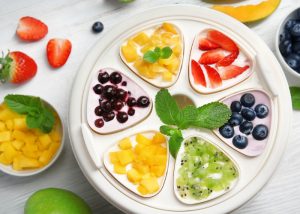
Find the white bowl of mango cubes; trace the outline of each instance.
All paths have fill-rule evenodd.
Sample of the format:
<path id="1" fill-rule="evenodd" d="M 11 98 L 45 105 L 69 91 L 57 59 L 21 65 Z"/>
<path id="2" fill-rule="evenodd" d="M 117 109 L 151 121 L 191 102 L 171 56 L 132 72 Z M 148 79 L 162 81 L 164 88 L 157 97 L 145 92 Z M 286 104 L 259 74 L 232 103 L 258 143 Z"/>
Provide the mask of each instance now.
<path id="1" fill-rule="evenodd" d="M 53 112 L 55 120 L 52 130 L 48 133 L 44 133 L 37 129 L 29 129 L 26 124 L 26 120 L 25 116 L 12 111 L 3 102 L 0 106 L 0 170 L 7 174 L 20 177 L 30 176 L 38 174 L 49 168 L 57 159 L 61 153 L 64 147 L 65 131 L 61 118 L 53 106 L 41 98 L 41 100 L 47 108 Z"/>

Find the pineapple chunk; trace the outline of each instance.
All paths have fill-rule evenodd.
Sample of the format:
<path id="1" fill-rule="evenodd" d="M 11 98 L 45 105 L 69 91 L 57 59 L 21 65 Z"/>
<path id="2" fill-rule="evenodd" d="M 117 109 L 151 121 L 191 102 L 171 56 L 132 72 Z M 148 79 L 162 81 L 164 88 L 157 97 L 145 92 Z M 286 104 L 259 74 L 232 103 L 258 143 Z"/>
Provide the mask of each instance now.
<path id="1" fill-rule="evenodd" d="M 61 137 L 61 132 L 59 127 L 54 127 L 54 128 L 49 134 L 52 141 L 57 142 L 61 142 L 62 136 Z"/>
<path id="2" fill-rule="evenodd" d="M 173 78 L 173 74 L 171 72 L 167 71 L 163 73 L 163 80 L 169 82 L 171 82 Z"/>
<path id="3" fill-rule="evenodd" d="M 0 133 L 0 142 L 9 141 L 11 140 L 12 136 L 11 137 L 11 132 L 9 131 L 3 131 L 1 132 Z"/>
<path id="4" fill-rule="evenodd" d="M 13 119 L 14 118 L 20 117 L 20 115 L 12 111 L 5 105 L 3 106 L 5 106 L 0 112 L 0 120 L 4 121 Z"/>
<path id="5" fill-rule="evenodd" d="M 160 155 L 166 155 L 167 153 L 167 148 L 160 146 L 157 148 L 157 154 Z"/>
<path id="6" fill-rule="evenodd" d="M 123 150 L 130 149 L 132 148 L 132 145 L 129 137 L 128 137 L 126 138 L 125 138 L 120 141 L 119 142 L 118 144 L 119 148 Z"/>
<path id="7" fill-rule="evenodd" d="M 179 69 L 178 70 L 179 66 L 179 61 L 175 56 L 172 60 L 172 62 L 170 64 L 166 65 L 167 69 L 173 74 L 175 75 L 177 74 Z"/>
<path id="8" fill-rule="evenodd" d="M 54 142 L 53 144 L 52 142 L 49 148 L 50 153 L 53 157 L 54 156 L 60 147 L 60 143 Z"/>
<path id="9" fill-rule="evenodd" d="M 135 169 L 130 169 L 127 173 L 127 177 L 130 182 L 135 183 L 139 182 L 141 180 L 141 176 L 139 172 Z"/>
<path id="10" fill-rule="evenodd" d="M 158 182 L 156 178 L 149 178 L 141 180 L 140 185 L 145 188 L 148 192 L 149 194 L 157 192 L 159 190 L 159 186 Z"/>
<path id="11" fill-rule="evenodd" d="M 5 123 L 8 130 L 12 131 L 14 126 L 13 120 L 6 120 Z"/>
<path id="12" fill-rule="evenodd" d="M 121 48 L 122 53 L 127 62 L 135 62 L 133 61 L 137 60 L 138 56 L 136 48 L 127 44 L 128 45 L 123 45 Z"/>
<path id="13" fill-rule="evenodd" d="M 146 174 L 150 172 L 150 170 L 149 166 L 139 162 L 133 162 L 132 164 L 132 168 L 136 169 L 139 173 L 144 174 Z"/>
<path id="14" fill-rule="evenodd" d="M 151 144 L 151 140 L 146 137 L 145 136 L 141 134 L 137 134 L 136 137 L 136 139 L 137 143 L 146 145 L 150 145 Z"/>
<path id="15" fill-rule="evenodd" d="M 0 131 L 6 131 L 7 130 L 6 127 L 5 123 L 1 121 L 0 122 Z"/>
<path id="16" fill-rule="evenodd" d="M 168 69 L 163 66 L 159 65 L 158 63 L 154 63 L 152 66 L 152 70 L 157 73 L 161 73 L 168 72 Z"/>
<path id="17" fill-rule="evenodd" d="M 30 144 L 35 144 L 36 140 L 37 140 L 37 136 L 36 136 L 30 132 L 25 132 L 25 136 L 24 139 L 25 143 Z"/>
<path id="18" fill-rule="evenodd" d="M 133 38 L 133 41 L 142 46 L 146 44 L 149 40 L 149 38 L 147 34 L 143 32 L 142 32 L 138 34 Z"/>
<path id="19" fill-rule="evenodd" d="M 49 150 L 46 150 L 42 152 L 38 159 L 38 161 L 42 163 L 44 165 L 46 165 L 51 161 L 52 157 L 52 156 Z"/>
<path id="20" fill-rule="evenodd" d="M 38 158 L 40 154 L 39 153 L 38 146 L 35 144 L 25 144 L 25 146 L 23 146 L 21 150 L 26 157 L 37 159 Z"/>
<path id="21" fill-rule="evenodd" d="M 173 52 L 175 55 L 175 56 L 179 57 L 180 56 L 182 52 L 182 48 L 180 44 L 176 44 L 174 47 L 173 49 L 172 47 Z"/>
<path id="22" fill-rule="evenodd" d="M 14 130 L 27 130 L 26 118 L 24 117 L 20 118 L 17 118 L 13 119 L 14 126 Z"/>
<path id="23" fill-rule="evenodd" d="M 5 165 L 10 165 L 11 164 L 9 160 L 7 160 L 3 152 L 1 155 L 0 153 L 0 163 L 4 164 Z"/>
<path id="24" fill-rule="evenodd" d="M 151 173 L 153 173 L 156 177 L 160 177 L 163 176 L 163 175 L 165 171 L 165 166 L 151 166 L 150 169 Z"/>
<path id="25" fill-rule="evenodd" d="M 142 144 L 136 144 L 136 146 L 134 148 L 134 152 L 139 155 L 139 153 L 140 155 L 146 145 Z"/>
<path id="26" fill-rule="evenodd" d="M 22 169 L 39 168 L 41 166 L 39 162 L 38 161 L 38 160 L 31 158 L 29 158 L 21 154 L 14 158 L 14 161 L 16 161 L 16 165 Z"/>
<path id="27" fill-rule="evenodd" d="M 161 144 L 166 143 L 166 137 L 162 134 L 160 132 L 156 132 L 154 136 L 153 135 L 152 143 L 155 144 Z"/>
<path id="28" fill-rule="evenodd" d="M 114 172 L 118 174 L 126 174 L 126 166 L 125 166 L 118 164 L 114 164 Z"/>
<path id="29" fill-rule="evenodd" d="M 123 151 L 118 151 L 117 154 L 118 159 L 121 164 L 121 165 L 125 166 L 133 161 L 134 157 L 133 151 L 131 150 L 121 150 Z"/>
<path id="30" fill-rule="evenodd" d="M 16 150 L 19 150 L 23 147 L 24 143 L 23 141 L 15 140 L 11 142 L 11 143 Z"/>
<path id="31" fill-rule="evenodd" d="M 163 23 L 162 26 L 163 29 L 174 34 L 177 34 L 178 33 L 176 28 L 173 24 L 167 23 Z"/>
<path id="32" fill-rule="evenodd" d="M 6 159 L 9 163 L 10 165 L 13 161 L 14 157 L 18 154 L 17 150 L 15 150 L 15 149 L 11 144 L 10 142 L 5 142 L 8 144 L 5 147 L 5 151 L 3 153 Z"/>
<path id="33" fill-rule="evenodd" d="M 119 163 L 119 158 L 118 160 L 117 152 L 110 152 L 109 154 L 110 162 L 113 164 Z"/>
<path id="34" fill-rule="evenodd" d="M 140 185 L 137 187 L 138 192 L 142 195 L 146 195 L 149 194 L 149 193 L 146 188 Z"/>
<path id="35" fill-rule="evenodd" d="M 38 137 L 39 141 L 44 148 L 47 149 L 48 149 L 48 148 L 50 145 L 52 141 L 51 138 L 48 134 L 43 134 L 45 135 L 42 135 Z"/>
<path id="36" fill-rule="evenodd" d="M 165 155 L 158 155 L 154 156 L 151 156 L 151 158 L 147 160 L 148 165 L 152 165 L 150 166 L 156 165 L 165 166 L 167 161 L 167 156 Z"/>
<path id="37" fill-rule="evenodd" d="M 15 138 L 17 140 L 24 141 L 24 140 L 26 136 L 27 135 L 23 132 L 18 130 L 14 130 L 12 134 L 13 138 Z"/>

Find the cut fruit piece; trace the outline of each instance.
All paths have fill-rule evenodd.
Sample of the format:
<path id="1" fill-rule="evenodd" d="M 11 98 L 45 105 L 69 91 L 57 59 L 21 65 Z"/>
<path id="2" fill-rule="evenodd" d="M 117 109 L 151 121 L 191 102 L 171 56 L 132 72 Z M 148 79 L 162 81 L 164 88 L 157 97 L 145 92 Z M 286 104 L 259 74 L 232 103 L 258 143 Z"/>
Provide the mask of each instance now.
<path id="1" fill-rule="evenodd" d="M 157 132 L 154 136 L 152 140 L 152 143 L 155 144 L 161 144 L 166 143 L 166 137 L 162 134 L 159 132 Z"/>
<path id="2" fill-rule="evenodd" d="M 118 142 L 120 143 L 118 144 L 120 149 L 124 150 L 129 149 L 133 148 L 132 147 L 132 145 L 130 139 L 131 138 L 126 137 L 128 138 L 125 138 Z"/>
<path id="3" fill-rule="evenodd" d="M 140 185 L 144 187 L 149 193 L 154 193 L 158 191 L 159 189 L 159 185 L 156 178 L 148 178 L 141 180 Z"/>
<path id="4" fill-rule="evenodd" d="M 125 166 L 118 164 L 114 164 L 114 172 L 118 174 L 126 174 L 126 166 Z"/>
<path id="5" fill-rule="evenodd" d="M 134 157 L 133 151 L 131 150 L 123 150 L 118 152 L 117 151 L 117 156 L 119 161 L 121 164 L 121 165 L 125 166 L 133 161 Z"/>
<path id="6" fill-rule="evenodd" d="M 109 155 L 110 161 L 112 164 L 116 164 L 120 162 L 119 161 L 118 157 L 117 152 L 110 152 Z"/>
<path id="7" fill-rule="evenodd" d="M 149 194 L 148 190 L 144 187 L 140 185 L 139 185 L 137 189 L 141 195 L 145 195 Z"/>
<path id="8" fill-rule="evenodd" d="M 222 84 L 222 80 L 219 74 L 213 67 L 206 65 L 204 65 L 205 68 L 209 79 L 210 81 L 210 87 L 212 88 L 216 88 L 221 86 Z"/>
<path id="9" fill-rule="evenodd" d="M 207 33 L 207 38 L 213 42 L 217 44 L 223 49 L 228 51 L 233 52 L 239 51 L 239 49 L 237 45 L 236 45 L 234 41 L 224 34 L 219 31 L 215 30 L 209 30 Z"/>
<path id="10" fill-rule="evenodd" d="M 222 67 L 231 65 L 237 58 L 239 54 L 239 51 L 235 51 L 237 52 L 233 52 L 228 55 L 221 60 L 217 62 L 216 66 L 218 67 Z"/>
<path id="11" fill-rule="evenodd" d="M 249 66 L 240 67 L 235 65 L 229 65 L 231 66 L 223 67 L 218 67 L 218 71 L 220 75 L 222 80 L 226 80 L 234 78 L 238 76 L 244 72 L 249 69 Z"/>
<path id="12" fill-rule="evenodd" d="M 0 143 L 6 141 L 10 141 L 11 139 L 11 132 L 9 131 L 4 131 L 0 132 Z"/>
<path id="13" fill-rule="evenodd" d="M 199 84 L 205 87 L 207 87 L 207 86 L 204 74 L 202 69 L 199 63 L 194 60 L 192 60 L 191 63 L 191 69 L 194 80 L 196 84 Z"/>
<path id="14" fill-rule="evenodd" d="M 129 181 L 135 184 L 141 180 L 141 176 L 139 172 L 135 169 L 133 168 L 134 169 L 130 169 L 128 172 L 127 170 L 127 177 Z"/>
<path id="15" fill-rule="evenodd" d="M 254 5 L 244 5 L 236 7 L 232 6 L 230 6 L 214 5 L 212 8 L 235 18 L 240 21 L 245 23 L 257 21 L 265 18 L 272 14 L 280 4 L 281 0 L 265 0 L 258 4 Z"/>
<path id="16" fill-rule="evenodd" d="M 133 38 L 133 42 L 134 41 L 138 44 L 142 46 L 142 45 L 146 44 L 149 40 L 150 39 L 146 33 L 142 32 L 138 34 Z"/>
<path id="17" fill-rule="evenodd" d="M 127 45 L 122 46 L 121 51 L 122 49 L 122 53 L 125 58 L 128 62 L 134 62 L 138 57 L 137 51 L 136 51 L 135 47 L 131 46 L 127 44 Z"/>
<path id="18" fill-rule="evenodd" d="M 146 137 L 142 134 L 138 134 L 137 133 L 136 138 L 137 143 L 145 145 L 150 145 L 151 143 L 151 139 L 150 139 Z"/>
<path id="19" fill-rule="evenodd" d="M 225 57 L 224 53 L 222 49 L 215 49 L 217 50 L 212 50 L 208 51 L 201 55 L 201 56 L 198 62 L 201 64 L 205 64 L 206 65 L 210 64 L 214 64 L 218 62 L 224 58 Z"/>
<path id="20" fill-rule="evenodd" d="M 199 49 L 203 51 L 216 49 L 221 47 L 220 46 L 220 45 L 217 44 L 205 38 L 201 38 L 199 41 Z"/>

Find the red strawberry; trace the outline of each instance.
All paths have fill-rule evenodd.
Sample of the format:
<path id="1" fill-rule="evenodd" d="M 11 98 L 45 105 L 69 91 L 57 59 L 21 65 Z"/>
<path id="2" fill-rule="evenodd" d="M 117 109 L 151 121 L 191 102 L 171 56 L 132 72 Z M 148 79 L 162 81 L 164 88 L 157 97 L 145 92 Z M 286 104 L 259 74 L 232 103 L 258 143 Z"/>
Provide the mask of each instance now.
<path id="1" fill-rule="evenodd" d="M 222 80 L 219 74 L 213 67 L 206 65 L 204 65 L 205 68 L 207 73 L 210 80 L 211 89 L 212 88 L 216 88 L 222 85 Z"/>
<path id="2" fill-rule="evenodd" d="M 220 47 L 219 45 L 205 38 L 201 38 L 199 41 L 199 49 L 204 51 L 207 50 L 211 50 L 216 49 Z"/>
<path id="3" fill-rule="evenodd" d="M 19 21 L 19 23 L 16 32 L 19 38 L 25 41 L 37 41 L 45 37 L 48 32 L 48 27 L 44 23 L 39 20 L 32 17 L 26 16 L 27 17 L 22 17 Z"/>
<path id="4" fill-rule="evenodd" d="M 208 51 L 201 55 L 200 60 L 199 58 L 199 63 L 202 64 L 214 64 L 218 62 L 224 58 L 225 56 L 223 50 L 219 49 L 215 49 L 217 50 L 212 50 Z"/>
<path id="5" fill-rule="evenodd" d="M 192 60 L 191 63 L 191 68 L 192 74 L 194 78 L 195 83 L 198 84 L 199 84 L 205 87 L 207 86 L 204 74 L 202 69 L 201 68 L 200 64 L 194 60 Z"/>
<path id="6" fill-rule="evenodd" d="M 220 67 L 228 66 L 232 64 L 238 56 L 239 55 L 239 51 L 235 52 L 233 52 L 228 55 L 224 58 L 218 62 L 217 63 L 216 65 Z"/>
<path id="7" fill-rule="evenodd" d="M 69 40 L 65 39 L 60 39 L 57 38 L 49 40 L 49 41 L 47 45 L 47 55 L 48 61 L 51 66 L 55 68 L 58 68 L 64 65 L 66 62 L 71 52 L 72 46 L 71 42 Z"/>
<path id="8" fill-rule="evenodd" d="M 208 39 L 217 44 L 222 48 L 225 50 L 232 52 L 235 52 L 239 50 L 239 49 L 233 40 L 228 37 L 222 33 L 216 30 L 210 30 L 209 32 L 208 30 L 207 37 Z"/>
<path id="9" fill-rule="evenodd" d="M 229 65 L 231 66 L 224 67 L 220 67 L 218 68 L 218 72 L 219 72 L 222 79 L 222 80 L 226 80 L 234 78 L 246 71 L 249 67 L 248 65 L 243 67 L 241 67 L 234 65 Z"/>
<path id="10" fill-rule="evenodd" d="M 20 84 L 34 77 L 37 72 L 37 65 L 33 59 L 24 53 L 17 51 L 15 52 L 9 52 L 5 57 L 1 58 L 0 59 L 0 82 L 4 82 L 8 81 L 15 84 Z"/>

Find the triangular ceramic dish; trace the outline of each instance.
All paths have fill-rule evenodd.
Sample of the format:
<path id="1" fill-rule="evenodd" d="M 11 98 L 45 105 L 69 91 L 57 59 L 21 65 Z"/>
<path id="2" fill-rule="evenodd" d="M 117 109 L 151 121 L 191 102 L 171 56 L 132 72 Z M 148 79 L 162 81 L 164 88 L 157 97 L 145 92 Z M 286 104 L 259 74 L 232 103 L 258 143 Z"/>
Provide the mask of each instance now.
<path id="1" fill-rule="evenodd" d="M 174 189 L 177 199 L 183 203 L 188 204 L 195 204 L 204 202 L 219 197 L 234 188 L 238 181 L 239 175 L 239 171 L 237 165 L 227 153 L 204 137 L 195 135 L 196 136 L 191 136 L 185 139 L 177 155 L 174 173 Z"/>
<path id="2" fill-rule="evenodd" d="M 146 91 L 130 78 L 118 70 L 111 68 L 104 68 L 95 73 L 90 84 L 87 102 L 87 120 L 90 127 L 96 132 L 102 134 L 107 134 L 120 131 L 130 127 L 144 120 L 150 113 L 152 109 L 152 102 L 150 97 Z"/>
<path id="3" fill-rule="evenodd" d="M 232 111 L 236 111 L 235 116 L 232 116 L 228 123 L 229 126 L 233 127 L 234 134 L 231 138 L 230 127 L 227 131 L 228 135 L 225 134 L 226 138 L 220 132 L 222 128 L 218 130 L 214 130 L 214 132 L 221 140 L 234 149 L 243 154 L 249 156 L 257 156 L 261 154 L 264 150 L 269 138 L 272 127 L 272 104 L 270 96 L 265 92 L 261 90 L 255 89 L 252 89 L 236 93 L 231 95 L 220 100 L 222 102 L 232 109 L 236 109 L 240 105 L 243 95 L 249 94 L 253 95 L 255 99 L 255 103 L 250 107 L 246 107 L 241 104 L 241 111 L 237 110 Z M 243 140 L 238 143 L 237 144 L 238 140 L 234 143 L 234 137 L 238 135 L 247 138 L 248 143 L 243 142 Z M 256 106 L 261 106 L 261 104 L 267 106 L 267 113 L 263 114 L 265 108 L 261 107 L 261 110 Z M 255 118 L 251 117 L 251 112 L 255 112 Z M 249 113 L 248 110 L 243 113 L 243 109 L 251 109 Z M 259 132 L 258 126 L 261 127 Z M 235 105 L 231 104 L 235 101 Z M 242 119 L 242 123 L 238 125 Z M 245 95 L 243 99 L 247 98 Z M 248 118 L 250 113 L 250 119 Z M 250 106 L 251 104 L 247 105 Z"/>
<path id="4" fill-rule="evenodd" d="M 194 40 L 190 54 L 189 67 L 189 81 L 192 88 L 199 93 L 208 94 L 224 90 L 233 86 L 247 79 L 253 72 L 253 59 L 251 59 L 250 54 L 239 44 L 220 31 L 213 29 L 206 29 L 197 34 Z"/>
<path id="5" fill-rule="evenodd" d="M 164 184 L 167 172 L 169 159 L 169 152 L 167 146 L 167 139 L 157 131 L 147 131 L 132 135 L 119 141 L 106 152 L 103 158 L 105 167 L 114 178 L 131 191 L 142 197 L 151 197 L 159 193 Z M 130 141 L 131 147 L 128 146 Z"/>
<path id="6" fill-rule="evenodd" d="M 161 88 L 167 88 L 173 85 L 177 80 L 180 74 L 183 57 L 184 44 L 183 35 L 178 27 L 174 24 L 165 22 L 159 25 L 152 26 L 142 31 L 136 33 L 124 41 L 120 48 L 120 55 L 123 62 L 138 76 L 147 82 L 156 87 Z M 172 50 L 172 54 L 169 58 L 165 59 L 160 59 L 153 63 L 146 62 L 143 58 L 144 54 L 148 51 L 154 51 L 155 48 L 160 48 L 162 49 L 169 46 Z"/>

